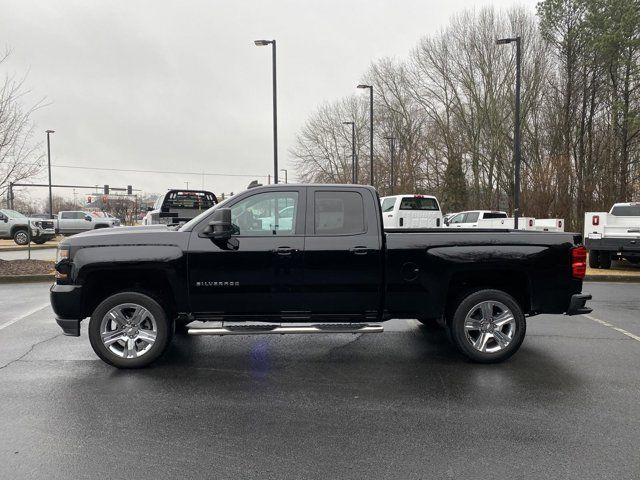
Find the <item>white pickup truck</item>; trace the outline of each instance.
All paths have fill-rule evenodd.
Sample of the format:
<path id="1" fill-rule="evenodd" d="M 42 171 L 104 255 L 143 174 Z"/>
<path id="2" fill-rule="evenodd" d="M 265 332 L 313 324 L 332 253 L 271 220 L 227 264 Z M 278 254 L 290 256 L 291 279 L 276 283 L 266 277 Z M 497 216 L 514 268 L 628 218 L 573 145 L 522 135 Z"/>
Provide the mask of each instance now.
<path id="1" fill-rule="evenodd" d="M 389 196 L 380 198 L 383 218 L 383 225 L 385 229 L 398 228 L 412 229 L 415 228 L 436 228 L 441 227 L 443 222 L 441 209 L 437 199 L 433 196 L 417 194 L 406 194 L 402 195 Z"/>
<path id="2" fill-rule="evenodd" d="M 54 220 L 55 224 L 56 232 L 66 236 L 75 234 L 90 230 L 120 226 L 120 222 L 117 218 L 111 217 L 101 212 L 95 213 L 90 213 L 82 211 L 61 211 Z"/>
<path id="3" fill-rule="evenodd" d="M 631 263 L 640 263 L 640 202 L 615 203 L 609 212 L 589 212 L 585 213 L 584 233 L 585 245 L 589 252 L 589 267 L 610 269 L 612 259 L 625 259 Z"/>

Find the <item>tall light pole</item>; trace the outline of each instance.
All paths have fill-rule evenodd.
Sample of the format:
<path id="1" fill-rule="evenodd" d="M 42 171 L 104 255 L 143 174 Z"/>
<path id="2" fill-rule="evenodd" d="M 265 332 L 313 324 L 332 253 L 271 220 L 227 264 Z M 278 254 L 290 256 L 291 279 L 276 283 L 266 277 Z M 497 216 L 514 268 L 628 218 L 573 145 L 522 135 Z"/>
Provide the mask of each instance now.
<path id="1" fill-rule="evenodd" d="M 50 138 L 50 134 L 54 133 L 54 130 L 46 130 L 47 138 L 47 145 L 48 167 L 48 172 L 49 194 L 49 211 L 50 219 L 53 219 L 52 194 L 52 188 L 51 165 L 51 159 Z"/>
<path id="2" fill-rule="evenodd" d="M 278 184 L 278 153 L 277 130 L 277 84 L 276 61 L 276 40 L 255 40 L 254 43 L 257 46 L 263 46 L 272 45 L 272 76 L 273 98 L 273 130 L 274 166 L 274 184 Z"/>
<path id="3" fill-rule="evenodd" d="M 374 165 L 373 152 L 374 148 L 373 125 L 373 85 L 367 85 L 361 84 L 356 87 L 362 89 L 369 89 L 370 95 L 370 185 L 374 187 Z"/>
<path id="4" fill-rule="evenodd" d="M 352 133 L 351 148 L 352 146 L 352 183 L 355 184 L 357 183 L 357 171 L 356 167 L 355 144 L 355 122 L 351 121 L 341 122 L 345 125 L 351 125 Z"/>
<path id="5" fill-rule="evenodd" d="M 390 159 L 391 164 L 390 173 L 391 177 L 390 186 L 390 194 L 392 195 L 394 194 L 395 178 L 394 165 L 395 145 L 396 137 L 385 137 L 385 139 L 389 141 L 390 151 L 391 154 Z"/>
<path id="6" fill-rule="evenodd" d="M 515 115 L 514 138 L 514 168 L 515 172 L 514 185 L 514 228 L 518 230 L 518 219 L 520 215 L 520 177 L 521 155 L 520 134 L 521 128 L 520 124 L 521 120 L 520 115 L 520 99 L 521 77 L 521 37 L 517 36 L 512 38 L 508 38 L 498 39 L 496 43 L 499 45 L 505 44 L 516 43 L 516 77 L 515 100 Z"/>
<path id="7" fill-rule="evenodd" d="M 285 176 L 285 178 L 284 176 L 285 180 L 284 183 L 287 184 L 288 182 L 288 173 L 287 169 L 280 169 L 280 171 L 283 171 Z"/>

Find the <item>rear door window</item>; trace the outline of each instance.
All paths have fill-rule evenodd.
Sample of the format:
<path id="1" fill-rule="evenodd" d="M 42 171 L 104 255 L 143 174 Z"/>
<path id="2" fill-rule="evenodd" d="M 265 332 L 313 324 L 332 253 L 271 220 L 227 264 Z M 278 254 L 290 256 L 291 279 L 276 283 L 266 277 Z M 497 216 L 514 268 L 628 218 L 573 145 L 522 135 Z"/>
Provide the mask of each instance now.
<path id="1" fill-rule="evenodd" d="M 352 235 L 365 233 L 364 210 L 364 205 L 362 197 L 358 192 L 345 192 L 319 191 L 315 193 L 314 204 L 314 231 L 316 235 Z"/>
<path id="2" fill-rule="evenodd" d="M 470 212 L 466 214 L 465 223 L 474 223 L 478 221 L 479 216 L 479 212 Z"/>

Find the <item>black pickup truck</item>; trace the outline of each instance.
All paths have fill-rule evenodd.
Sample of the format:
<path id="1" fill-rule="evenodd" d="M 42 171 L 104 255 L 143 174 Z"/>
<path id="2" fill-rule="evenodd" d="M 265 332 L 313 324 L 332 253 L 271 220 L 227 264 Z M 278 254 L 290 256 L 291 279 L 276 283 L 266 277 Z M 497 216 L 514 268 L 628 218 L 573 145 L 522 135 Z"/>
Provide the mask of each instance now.
<path id="1" fill-rule="evenodd" d="M 60 242 L 56 267 L 56 282 L 51 289 L 51 301 L 58 323 L 66 335 L 80 336 L 80 321 L 89 316 L 88 335 L 95 353 L 107 363 L 124 369 L 146 366 L 163 354 L 176 330 L 193 335 L 228 335 L 302 333 L 363 333 L 383 331 L 380 323 L 390 319 L 415 319 L 446 327 L 456 348 L 473 362 L 500 362 L 516 352 L 524 339 L 526 326 L 525 316 L 542 313 L 579 314 L 592 311 L 584 305 L 592 296 L 581 293 L 587 255 L 579 234 L 470 229 L 383 230 L 379 198 L 374 188 L 354 185 L 279 185 L 253 188 L 228 199 L 180 227 L 156 226 L 97 230 L 77 235 Z M 195 321 L 210 322 L 198 327 Z"/>

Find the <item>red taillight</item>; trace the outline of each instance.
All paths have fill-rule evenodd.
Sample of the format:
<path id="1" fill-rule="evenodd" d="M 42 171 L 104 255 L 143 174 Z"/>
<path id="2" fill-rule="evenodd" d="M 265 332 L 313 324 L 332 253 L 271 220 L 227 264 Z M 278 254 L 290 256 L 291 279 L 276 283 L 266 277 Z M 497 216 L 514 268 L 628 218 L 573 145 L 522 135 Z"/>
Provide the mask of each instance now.
<path id="1" fill-rule="evenodd" d="M 580 246 L 571 248 L 572 274 L 573 278 L 584 279 L 586 272 L 586 265 L 587 251 L 584 246 Z"/>
<path id="2" fill-rule="evenodd" d="M 592 225 L 594 226 L 598 226 L 599 224 L 599 215 L 594 215 L 592 218 Z"/>
<path id="3" fill-rule="evenodd" d="M 534 225 L 534 221 L 533 219 L 529 219 L 529 227 L 533 227 Z"/>
<path id="4" fill-rule="evenodd" d="M 562 228 L 562 221 L 558 221 L 558 227 L 561 228 Z"/>

